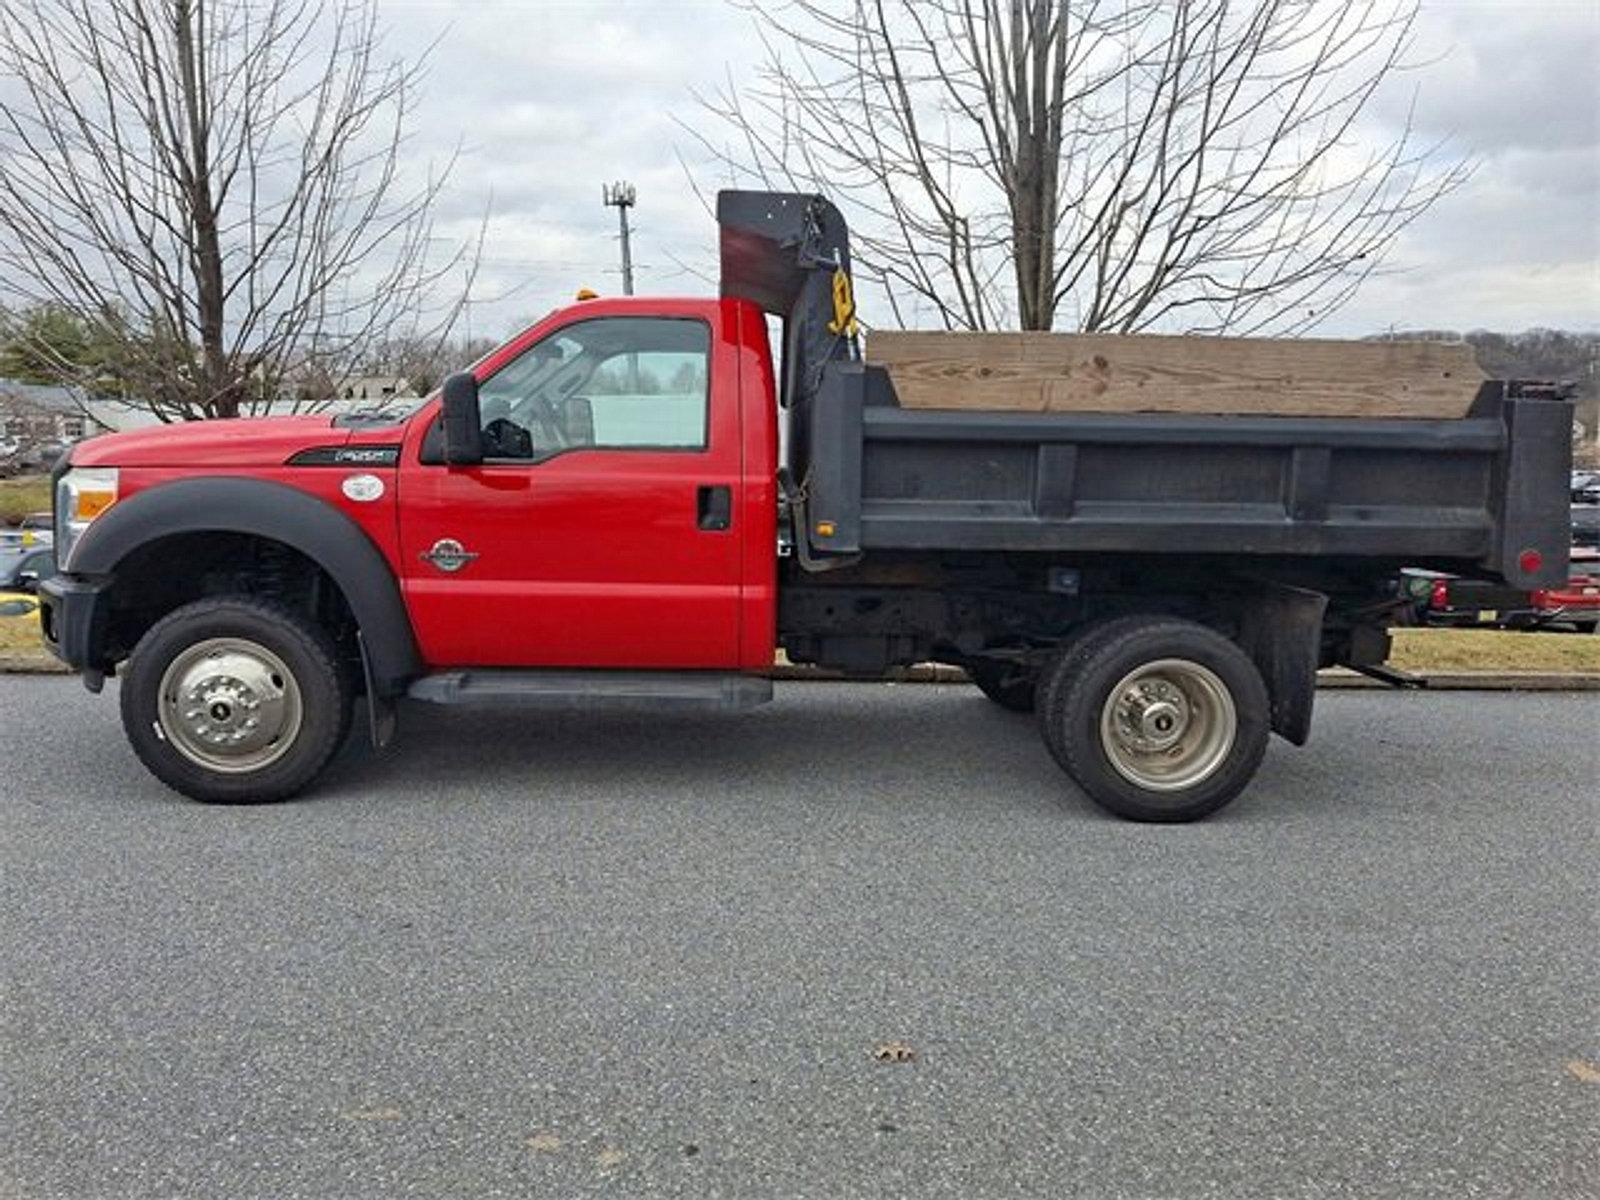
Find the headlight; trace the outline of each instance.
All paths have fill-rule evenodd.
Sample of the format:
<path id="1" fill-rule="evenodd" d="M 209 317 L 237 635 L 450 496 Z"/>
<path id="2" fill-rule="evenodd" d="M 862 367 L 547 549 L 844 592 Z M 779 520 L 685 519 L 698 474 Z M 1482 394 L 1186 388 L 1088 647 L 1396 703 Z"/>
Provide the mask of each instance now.
<path id="1" fill-rule="evenodd" d="M 118 498 L 119 473 L 117 468 L 71 468 L 61 477 L 57 485 L 54 513 L 56 558 L 61 571 L 69 570 L 72 549 L 83 532 L 94 519 L 112 506 Z"/>

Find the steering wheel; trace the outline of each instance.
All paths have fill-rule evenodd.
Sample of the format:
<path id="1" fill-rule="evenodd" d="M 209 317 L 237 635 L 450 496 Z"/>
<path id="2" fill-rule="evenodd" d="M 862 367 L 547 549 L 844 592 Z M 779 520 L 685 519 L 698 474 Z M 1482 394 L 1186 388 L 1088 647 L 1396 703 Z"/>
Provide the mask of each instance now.
<path id="1" fill-rule="evenodd" d="M 484 456 L 494 458 L 516 458 L 527 459 L 533 456 L 531 434 L 527 429 L 507 418 L 497 417 L 488 422 L 483 428 Z"/>

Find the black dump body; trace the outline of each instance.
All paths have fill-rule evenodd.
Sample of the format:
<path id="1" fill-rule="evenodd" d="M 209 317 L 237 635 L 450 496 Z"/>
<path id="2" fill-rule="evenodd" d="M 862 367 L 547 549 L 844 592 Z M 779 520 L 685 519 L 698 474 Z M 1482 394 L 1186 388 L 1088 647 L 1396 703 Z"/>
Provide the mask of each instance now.
<path id="1" fill-rule="evenodd" d="M 1488 382 L 1464 419 L 1428 420 L 906 410 L 899 407 L 887 373 L 860 362 L 851 339 L 828 331 L 834 309 L 825 283 L 848 259 L 843 220 L 819 197 L 723 193 L 724 293 L 747 296 L 786 318 L 784 397 L 790 413 L 787 465 L 801 521 L 802 557 L 821 562 L 881 551 L 977 551 L 1371 560 L 1490 577 L 1522 589 L 1563 583 L 1567 572 L 1571 406 L 1549 385 Z"/>
<path id="2" fill-rule="evenodd" d="M 1570 405 L 1505 384 L 1486 384 L 1467 418 L 1452 420 L 1005 413 L 903 410 L 894 404 L 891 385 L 880 369 L 833 363 L 798 417 L 807 432 L 793 439 L 795 477 L 805 480 L 810 547 L 818 553 L 921 549 L 1370 558 L 1492 576 L 1518 587 L 1550 586 L 1567 577 Z"/>

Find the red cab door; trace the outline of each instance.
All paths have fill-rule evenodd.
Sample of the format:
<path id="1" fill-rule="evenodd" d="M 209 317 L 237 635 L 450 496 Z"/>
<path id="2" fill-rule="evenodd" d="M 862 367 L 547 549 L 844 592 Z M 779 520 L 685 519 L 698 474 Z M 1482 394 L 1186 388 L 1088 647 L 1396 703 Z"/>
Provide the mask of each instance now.
<path id="1" fill-rule="evenodd" d="M 423 658 L 432 666 L 732 669 L 739 665 L 741 558 L 737 520 L 741 464 L 737 349 L 720 336 L 717 304 L 653 304 L 648 315 L 622 301 L 563 313 L 495 355 L 478 368 L 485 462 L 468 468 L 444 465 L 436 411 L 421 415 L 405 449 L 400 505 L 404 587 Z"/>

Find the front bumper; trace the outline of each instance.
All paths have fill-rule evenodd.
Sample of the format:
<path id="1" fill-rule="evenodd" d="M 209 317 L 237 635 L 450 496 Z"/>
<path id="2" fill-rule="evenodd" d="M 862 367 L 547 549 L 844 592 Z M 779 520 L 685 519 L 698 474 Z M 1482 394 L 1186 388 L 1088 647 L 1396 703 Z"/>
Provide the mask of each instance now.
<path id="1" fill-rule="evenodd" d="M 48 649 L 74 670 L 105 674 L 113 666 L 106 658 L 110 608 L 110 582 L 68 575 L 57 575 L 41 581 L 38 591 L 39 609 L 43 639 Z"/>

